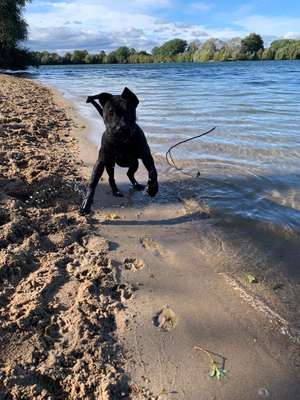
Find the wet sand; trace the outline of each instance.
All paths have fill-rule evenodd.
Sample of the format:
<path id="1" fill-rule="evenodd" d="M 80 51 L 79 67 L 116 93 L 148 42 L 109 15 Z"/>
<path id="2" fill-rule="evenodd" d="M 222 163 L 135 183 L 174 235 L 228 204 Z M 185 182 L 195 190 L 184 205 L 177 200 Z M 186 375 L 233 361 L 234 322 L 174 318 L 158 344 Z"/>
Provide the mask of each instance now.
<path id="1" fill-rule="evenodd" d="M 130 189 L 124 170 L 117 173 L 119 185 L 125 195 L 123 199 L 112 198 L 106 179 L 99 186 L 96 197 L 94 215 L 101 223 L 99 228 L 104 236 L 115 243 L 112 253 L 122 269 L 122 281 L 136 289 L 125 310 L 118 318 L 118 330 L 126 355 L 126 370 L 130 375 L 135 398 L 184 399 L 199 400 L 214 399 L 247 400 L 258 399 L 264 396 L 279 400 L 299 398 L 300 388 L 295 372 L 299 370 L 299 336 L 296 320 L 288 317 L 297 317 L 298 309 L 289 308 L 296 298 L 296 285 L 289 285 L 283 274 L 278 272 L 275 259 L 273 271 L 266 248 L 260 250 L 247 234 L 248 226 L 243 232 L 242 227 L 215 215 L 188 196 L 188 182 L 179 176 L 173 179 L 163 165 L 159 165 L 160 193 L 153 201 L 142 193 L 135 193 Z M 209 360 L 205 354 L 193 350 L 197 345 L 219 355 L 214 357 L 220 366 L 224 359 L 229 378 L 222 383 L 208 377 Z M 269 284 L 271 278 L 285 283 L 280 290 L 292 293 L 283 304 Z M 166 319 L 167 330 L 163 329 L 164 322 L 159 322 L 158 314 L 168 306 L 172 311 Z M 246 282 L 245 276 L 247 272 L 254 274 L 258 282 L 251 284 Z M 141 169 L 139 181 L 146 182 L 146 174 Z M 259 271 L 256 266 L 268 265 L 270 270 Z M 105 215 L 115 215 L 115 219 L 107 221 Z M 263 275 L 268 273 L 269 279 L 261 280 Z M 127 264 L 128 257 L 136 262 Z"/>
<path id="2" fill-rule="evenodd" d="M 106 175 L 97 190 L 93 214 L 87 218 L 80 217 L 77 212 L 83 184 L 89 176 L 98 151 L 89 141 L 85 122 L 78 120 L 71 106 L 53 92 L 30 81 L 1 76 L 1 137 L 1 232 L 0 237 L 1 315 L 0 382 L 2 392 L 13 398 L 123 399 L 212 399 L 249 400 L 267 397 L 278 400 L 299 398 L 299 316 L 297 290 L 286 271 L 297 259 L 297 238 L 277 238 L 266 234 L 261 227 L 222 217 L 194 196 L 195 188 L 208 183 L 173 172 L 157 157 L 160 181 L 160 194 L 154 199 L 131 190 L 124 170 L 117 170 L 117 182 L 126 196 L 122 199 L 111 197 Z M 208 377 L 209 361 L 205 353 L 194 350 L 195 345 L 220 355 L 214 357 L 217 363 L 225 362 L 228 378 L 220 382 Z M 141 167 L 137 176 L 142 183 L 147 180 L 145 170 Z M 257 283 L 246 282 L 246 274 L 255 276 Z"/>

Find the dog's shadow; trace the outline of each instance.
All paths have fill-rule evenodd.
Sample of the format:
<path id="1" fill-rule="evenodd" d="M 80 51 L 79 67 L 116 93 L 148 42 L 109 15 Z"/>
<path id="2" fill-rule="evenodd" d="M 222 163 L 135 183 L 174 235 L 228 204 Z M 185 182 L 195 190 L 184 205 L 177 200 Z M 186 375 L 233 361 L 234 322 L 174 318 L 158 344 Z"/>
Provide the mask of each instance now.
<path id="1" fill-rule="evenodd" d="M 92 211 L 98 211 L 106 213 L 111 212 L 118 214 L 122 210 L 133 210 L 140 214 L 141 218 L 129 219 L 115 219 L 103 222 L 103 224 L 124 225 L 174 225 L 184 223 L 196 218 L 201 219 L 209 218 L 209 214 L 199 209 L 194 212 L 184 212 L 182 208 L 184 203 L 184 198 L 187 193 L 187 189 L 191 183 L 179 181 L 159 181 L 159 193 L 154 197 L 150 197 L 146 190 L 140 191 L 134 190 L 128 182 L 118 182 L 118 186 L 124 197 L 119 198 L 112 195 L 111 190 L 105 178 L 98 185 L 95 196 Z M 141 215 L 142 211 L 152 209 L 153 220 L 149 218 L 143 219 Z M 182 211 L 179 215 L 178 211 L 179 206 Z M 157 207 L 157 216 L 161 219 L 157 219 L 155 213 Z M 174 211 L 174 217 L 169 217 Z"/>
<path id="2" fill-rule="evenodd" d="M 203 220 L 215 215 L 221 220 L 225 219 L 249 221 L 269 224 L 271 222 L 276 225 L 284 225 L 296 233 L 300 234 L 300 211 L 295 207 L 279 203 L 272 196 L 272 191 L 277 183 L 282 196 L 291 191 L 300 191 L 300 185 L 291 188 L 289 182 L 300 182 L 300 176 L 298 181 L 294 175 L 283 177 L 274 176 L 265 176 L 258 182 L 257 177 L 228 177 L 224 178 L 190 177 L 178 177 L 177 179 L 163 180 L 159 181 L 159 192 L 153 199 L 145 192 L 135 192 L 126 181 L 119 184 L 120 189 L 124 194 L 124 198 L 116 198 L 111 195 L 111 191 L 107 183 L 102 182 L 98 187 L 95 199 L 96 206 L 105 211 L 113 207 L 134 209 L 138 212 L 152 207 L 169 211 L 161 214 L 168 216 L 164 219 L 154 220 L 131 219 L 133 220 L 118 219 L 104 223 L 119 225 L 175 225 L 196 219 Z M 177 213 L 179 206 L 187 211 L 184 215 Z M 170 216 L 174 209 L 174 217 Z"/>

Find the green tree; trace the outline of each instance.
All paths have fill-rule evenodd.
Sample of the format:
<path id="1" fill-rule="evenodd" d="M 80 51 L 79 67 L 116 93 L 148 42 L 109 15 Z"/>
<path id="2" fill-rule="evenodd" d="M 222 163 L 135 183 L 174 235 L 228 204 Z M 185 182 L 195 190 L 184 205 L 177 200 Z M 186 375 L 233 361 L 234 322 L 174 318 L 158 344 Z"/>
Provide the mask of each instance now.
<path id="1" fill-rule="evenodd" d="M 177 54 L 174 60 L 175 61 L 180 63 L 183 62 L 191 62 L 192 60 L 192 54 L 191 52 L 185 51 L 185 52 Z"/>
<path id="2" fill-rule="evenodd" d="M 220 50 L 215 53 L 213 58 L 215 62 L 216 61 L 227 61 L 232 59 L 232 54 L 229 48 L 227 47 L 222 47 Z"/>
<path id="3" fill-rule="evenodd" d="M 68 52 L 67 53 L 66 52 L 62 58 L 62 63 L 65 64 L 71 64 L 72 53 Z"/>
<path id="4" fill-rule="evenodd" d="M 49 63 L 50 56 L 49 52 L 45 51 L 43 52 L 41 52 L 40 55 L 40 63 L 44 65 L 50 64 Z"/>
<path id="5" fill-rule="evenodd" d="M 253 53 L 257 53 L 260 49 L 264 50 L 264 45 L 263 40 L 260 35 L 259 35 L 255 33 L 251 33 L 243 39 L 241 43 L 241 52 L 245 54 Z"/>
<path id="6" fill-rule="evenodd" d="M 262 59 L 264 51 L 262 48 L 261 49 L 260 48 L 256 54 L 257 58 L 258 59 Z"/>
<path id="7" fill-rule="evenodd" d="M 289 48 L 287 47 L 281 47 L 283 48 L 279 48 L 276 52 L 274 58 L 276 60 L 285 60 L 289 59 Z"/>
<path id="8" fill-rule="evenodd" d="M 215 43 L 213 39 L 208 39 L 203 45 L 201 48 L 200 53 L 200 57 L 204 58 L 203 59 L 203 61 L 208 61 L 213 59 L 214 58 L 214 54 L 218 51 L 217 50 Z"/>
<path id="9" fill-rule="evenodd" d="M 9 68 L 25 68 L 26 65 L 34 63 L 34 58 L 27 50 L 18 48 L 18 43 L 26 39 L 27 37 L 27 25 L 22 16 L 22 12 L 25 5 L 28 1 L 26 0 L 0 0 L 0 67 Z"/>
<path id="10" fill-rule="evenodd" d="M 98 64 L 102 64 L 105 63 L 106 55 L 105 51 L 101 51 L 97 56 L 97 62 Z"/>
<path id="11" fill-rule="evenodd" d="M 137 51 L 134 49 L 123 46 L 107 54 L 103 51 L 97 54 L 89 53 L 85 50 L 76 50 L 72 53 L 67 53 L 63 56 L 45 51 L 41 52 L 32 52 L 32 58 L 36 64 L 73 64 L 131 63 L 176 62 L 194 62 L 217 61 L 250 60 L 285 60 L 300 59 L 300 40 L 284 39 L 274 41 L 269 48 L 263 49 L 263 43 L 259 35 L 252 34 L 243 39 L 237 38 L 232 38 L 226 42 L 212 38 L 201 44 L 200 42 L 192 42 L 188 44 L 184 41 L 180 39 L 171 40 L 152 50 L 153 54 L 150 54 L 145 51 Z M 19 53 L 13 57 L 19 64 L 27 55 L 19 49 Z M 253 40 L 257 42 L 253 46 Z"/>
<path id="12" fill-rule="evenodd" d="M 136 64 L 137 63 L 152 63 L 153 61 L 153 56 L 145 51 L 141 51 L 139 52 L 135 52 L 135 53 L 130 55 L 128 61 L 128 63 Z"/>
<path id="13" fill-rule="evenodd" d="M 270 48 L 275 51 L 275 52 L 281 48 L 285 47 L 289 47 L 295 40 L 289 39 L 280 39 L 272 42 Z"/>
<path id="14" fill-rule="evenodd" d="M 41 60 L 41 64 L 47 65 L 50 64 L 51 55 L 50 54 L 48 51 L 43 51 L 45 52 L 42 52 Z"/>
<path id="15" fill-rule="evenodd" d="M 105 58 L 105 63 L 110 64 L 116 64 L 117 62 L 117 60 L 115 56 L 114 52 L 110 52 L 112 53 L 107 54 Z"/>
<path id="16" fill-rule="evenodd" d="M 127 63 L 130 56 L 130 55 L 134 54 L 135 50 L 133 49 L 129 49 L 129 48 L 125 46 L 121 46 L 123 47 L 120 47 L 114 51 L 113 50 L 113 55 L 115 58 L 117 63 L 119 63 L 123 64 Z"/>
<path id="17" fill-rule="evenodd" d="M 274 59 L 275 51 L 271 48 L 267 48 L 269 49 L 264 49 L 262 55 L 261 59 L 264 60 L 272 60 Z"/>
<path id="18" fill-rule="evenodd" d="M 1 47 L 15 47 L 18 41 L 25 40 L 27 37 L 27 25 L 25 21 L 22 17 L 22 9 L 27 1 L 21 0 L 16 1 L 12 0 L 0 0 L 0 43 Z"/>
<path id="19" fill-rule="evenodd" d="M 51 65 L 57 65 L 62 63 L 62 57 L 58 54 L 54 52 L 52 53 L 50 53 L 50 57 L 49 62 Z"/>
<path id="20" fill-rule="evenodd" d="M 171 61 L 175 61 L 177 55 L 184 52 L 187 47 L 187 43 L 186 41 L 181 39 L 176 38 L 168 41 L 163 44 L 163 45 L 159 47 L 155 47 L 152 49 L 152 53 L 156 61 L 167 61 L 167 62 Z"/>
<path id="21" fill-rule="evenodd" d="M 282 40 L 277 40 L 272 42 L 270 48 L 270 52 L 271 50 L 274 54 L 274 59 L 277 60 L 298 59 L 300 59 L 300 40 L 288 39 L 280 39 Z"/>
<path id="22" fill-rule="evenodd" d="M 85 63 L 85 59 L 88 54 L 88 51 L 86 50 L 74 50 L 74 51 L 71 57 L 71 63 L 76 64 L 83 64 Z"/>
<path id="23" fill-rule="evenodd" d="M 98 62 L 98 55 L 96 54 L 87 54 L 84 59 L 84 62 L 87 64 L 97 64 Z"/>

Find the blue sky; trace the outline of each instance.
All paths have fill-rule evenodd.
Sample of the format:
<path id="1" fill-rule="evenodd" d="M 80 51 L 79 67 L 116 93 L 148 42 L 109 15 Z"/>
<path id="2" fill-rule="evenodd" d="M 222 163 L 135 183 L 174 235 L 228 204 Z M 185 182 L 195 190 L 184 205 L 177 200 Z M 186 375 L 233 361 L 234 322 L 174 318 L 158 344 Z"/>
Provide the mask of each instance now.
<path id="1" fill-rule="evenodd" d="M 203 40 L 213 37 L 226 40 L 233 37 L 244 36 L 251 32 L 256 32 L 262 35 L 267 45 L 274 39 L 279 37 L 290 38 L 300 38 L 300 0 L 280 0 L 255 0 L 247 2 L 240 0 L 199 1 L 195 0 L 50 0 L 34 0 L 27 7 L 25 13 L 26 20 L 29 24 L 29 47 L 33 49 L 43 49 L 62 52 L 79 48 L 85 48 L 90 51 L 111 50 L 119 46 L 126 46 L 149 50 L 159 44 L 176 36 L 190 41 L 197 40 Z"/>

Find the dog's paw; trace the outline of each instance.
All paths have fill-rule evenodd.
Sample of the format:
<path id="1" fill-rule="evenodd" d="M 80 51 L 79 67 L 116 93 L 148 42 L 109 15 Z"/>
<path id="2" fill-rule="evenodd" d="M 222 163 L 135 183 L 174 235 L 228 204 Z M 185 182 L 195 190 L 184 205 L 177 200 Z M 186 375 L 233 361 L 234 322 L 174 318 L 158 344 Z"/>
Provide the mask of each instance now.
<path id="1" fill-rule="evenodd" d="M 113 196 L 118 197 L 124 197 L 124 195 L 119 191 L 115 191 L 117 192 L 113 192 Z"/>
<path id="2" fill-rule="evenodd" d="M 145 186 L 141 184 L 137 183 L 132 185 L 134 190 L 141 191 L 143 191 L 145 188 Z"/>
<path id="3" fill-rule="evenodd" d="M 80 207 L 79 214 L 83 216 L 88 215 L 91 211 L 91 207 Z"/>
<path id="4" fill-rule="evenodd" d="M 86 206 L 84 207 L 80 207 L 79 213 L 83 216 L 89 214 L 91 211 L 91 206 Z"/>
<path id="5" fill-rule="evenodd" d="M 158 190 L 158 183 L 156 182 L 148 181 L 147 192 L 149 195 L 149 196 L 153 197 L 157 194 Z"/>
<path id="6" fill-rule="evenodd" d="M 91 207 L 92 203 L 89 199 L 85 199 L 82 203 L 79 211 L 80 213 L 80 215 L 86 215 L 90 213 L 91 211 Z"/>

